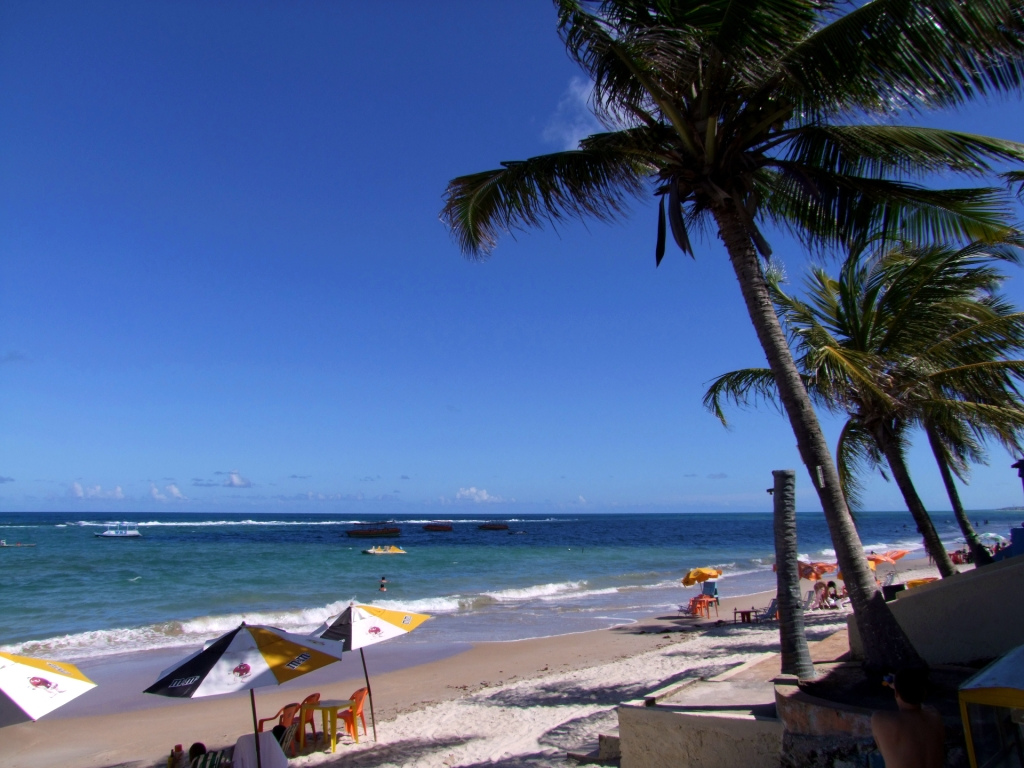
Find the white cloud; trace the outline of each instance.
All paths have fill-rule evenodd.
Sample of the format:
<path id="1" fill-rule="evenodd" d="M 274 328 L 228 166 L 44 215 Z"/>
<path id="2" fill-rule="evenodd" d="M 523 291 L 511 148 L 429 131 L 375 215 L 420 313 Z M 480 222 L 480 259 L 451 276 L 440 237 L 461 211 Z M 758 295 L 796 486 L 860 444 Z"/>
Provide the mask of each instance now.
<path id="1" fill-rule="evenodd" d="M 174 499 L 183 500 L 187 500 L 187 498 L 174 483 L 172 483 L 164 487 L 168 496 Z"/>
<path id="2" fill-rule="evenodd" d="M 236 471 L 228 472 L 228 477 L 223 486 L 237 488 L 248 488 L 252 486 L 252 482 L 243 477 Z"/>
<path id="3" fill-rule="evenodd" d="M 486 490 L 473 487 L 468 488 L 460 488 L 455 497 L 457 501 L 471 501 L 475 503 L 492 503 L 505 501 L 500 497 L 490 495 Z"/>
<path id="4" fill-rule="evenodd" d="M 125 497 L 121 486 L 115 486 L 114 490 L 104 491 L 100 485 L 90 486 L 84 486 L 75 480 L 68 489 L 68 494 L 74 498 L 104 499 L 123 500 Z"/>
<path id="5" fill-rule="evenodd" d="M 547 141 L 557 144 L 563 149 L 569 150 L 576 149 L 581 139 L 604 130 L 589 108 L 589 102 L 593 89 L 593 82 L 575 76 L 570 82 L 552 117 L 543 131 L 543 138 Z"/>
<path id="6" fill-rule="evenodd" d="M 150 494 L 153 499 L 159 501 L 167 501 L 167 496 L 160 492 L 155 484 L 150 483 Z"/>
<path id="7" fill-rule="evenodd" d="M 584 505 L 587 503 L 586 499 L 581 495 L 579 495 L 578 500 L 579 504 Z"/>

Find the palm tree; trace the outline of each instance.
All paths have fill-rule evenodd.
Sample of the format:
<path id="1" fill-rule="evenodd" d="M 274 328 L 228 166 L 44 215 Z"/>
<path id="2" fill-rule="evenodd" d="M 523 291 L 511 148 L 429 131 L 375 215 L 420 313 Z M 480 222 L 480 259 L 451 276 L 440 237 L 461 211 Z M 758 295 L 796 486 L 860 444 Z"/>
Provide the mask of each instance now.
<path id="1" fill-rule="evenodd" d="M 813 398 L 827 409 L 848 415 L 837 446 L 837 463 L 847 498 L 857 498 L 859 468 L 879 465 L 884 458 L 943 577 L 956 572 L 913 485 L 904 456 L 909 431 L 917 425 L 925 428 L 944 476 L 952 463 L 961 468 L 968 457 L 981 457 L 979 441 L 991 437 L 1012 446 L 1024 424 L 1024 405 L 1014 385 L 1024 372 L 1024 360 L 1009 359 L 1010 355 L 1024 353 L 1024 314 L 1016 312 L 994 292 L 1003 277 L 994 269 L 994 260 L 1018 261 L 1018 241 L 996 244 L 975 244 L 962 249 L 936 247 L 891 249 L 871 259 L 851 253 L 836 280 L 817 268 L 808 282 L 806 302 L 793 298 L 779 288 L 777 274 L 769 277 L 774 302 L 794 343 L 805 383 Z M 704 403 L 724 421 L 722 400 L 746 403 L 757 397 L 776 397 L 770 370 L 749 369 L 719 376 L 708 389 Z"/>
<path id="2" fill-rule="evenodd" d="M 1011 356 L 1006 334 L 1020 331 L 1019 317 L 1013 307 L 997 296 L 991 294 L 984 299 L 991 316 L 988 323 L 977 324 L 968 322 L 952 336 L 960 348 L 976 357 L 970 370 L 984 370 L 985 379 L 972 378 L 974 388 L 973 398 L 987 407 L 983 410 L 970 414 L 970 419 L 946 410 L 925 413 L 923 424 L 956 519 L 977 564 L 984 565 L 992 562 L 993 558 L 978 536 L 966 514 L 955 485 L 954 474 L 962 480 L 966 479 L 970 463 L 983 463 L 987 460 L 981 445 L 989 440 L 997 442 L 1010 452 L 1020 453 L 1020 394 L 1013 379 L 1002 366 L 991 367 L 991 363 Z M 989 330 L 993 324 L 998 326 L 994 334 Z M 1000 405 L 1008 409 L 1005 413 L 999 410 Z"/>
<path id="3" fill-rule="evenodd" d="M 764 0 L 742 4 L 729 0 L 556 0 L 561 35 L 569 54 L 594 80 L 593 109 L 609 130 L 580 141 L 579 149 L 531 158 L 450 181 L 442 216 L 465 254 L 482 258 L 493 248 L 500 233 L 575 217 L 613 220 L 624 214 L 630 199 L 652 192 L 660 200 L 655 255 L 659 264 L 665 252 L 668 228 L 681 251 L 694 256 L 690 234 L 696 227 L 715 228 L 724 244 L 826 518 L 847 581 L 869 665 L 916 663 L 917 656 L 876 590 L 830 454 L 773 308 L 759 258 L 771 252 L 761 228 L 766 221 L 794 233 L 815 247 L 828 247 L 864 234 L 990 238 L 1002 232 L 1006 202 L 996 189 L 931 191 L 914 182 L 915 175 L 950 170 L 976 176 L 990 173 L 990 162 L 1021 161 L 1024 146 L 956 132 L 880 124 L 877 118 L 899 109 L 943 108 L 962 104 L 982 94 L 1017 91 L 1024 80 L 1022 10 L 1019 0 L 962 3 L 957 0 L 874 0 L 839 15 L 839 4 L 823 0 Z M 849 125 L 855 113 L 874 113 L 869 124 Z"/>
<path id="4" fill-rule="evenodd" d="M 778 608 L 781 660 L 781 671 L 785 674 L 795 674 L 800 680 L 814 679 L 815 673 L 805 632 L 804 613 L 800 599 L 800 581 L 798 561 L 795 496 L 795 470 L 773 470 L 773 527 L 777 570 Z"/>

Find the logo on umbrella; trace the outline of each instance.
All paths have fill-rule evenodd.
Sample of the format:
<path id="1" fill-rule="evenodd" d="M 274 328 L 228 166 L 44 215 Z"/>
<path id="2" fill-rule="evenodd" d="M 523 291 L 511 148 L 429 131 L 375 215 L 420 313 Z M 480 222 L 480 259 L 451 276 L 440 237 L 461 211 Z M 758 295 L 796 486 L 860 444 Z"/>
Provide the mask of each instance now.
<path id="1" fill-rule="evenodd" d="M 243 662 L 238 665 L 232 670 L 232 674 L 243 680 L 245 678 L 251 673 L 251 668 L 248 664 Z"/>
<path id="2" fill-rule="evenodd" d="M 307 653 L 303 653 L 298 656 L 289 662 L 285 666 L 289 669 L 294 670 L 301 666 L 305 662 L 311 658 L 311 654 Z"/>
<path id="3" fill-rule="evenodd" d="M 56 689 L 56 684 L 44 678 L 38 677 L 33 677 L 28 680 L 32 686 L 36 688 L 42 688 L 46 690 Z"/>
<path id="4" fill-rule="evenodd" d="M 382 634 L 381 628 L 377 626 L 372 626 L 367 629 L 367 633 L 371 635 L 376 636 Z"/>

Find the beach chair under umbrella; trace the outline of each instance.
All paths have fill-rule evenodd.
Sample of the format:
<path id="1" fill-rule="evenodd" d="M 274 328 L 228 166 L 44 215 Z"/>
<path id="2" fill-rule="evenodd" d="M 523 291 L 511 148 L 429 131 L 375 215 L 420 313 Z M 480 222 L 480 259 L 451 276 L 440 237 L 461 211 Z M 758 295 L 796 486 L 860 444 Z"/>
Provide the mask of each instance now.
<path id="1" fill-rule="evenodd" d="M 411 632 L 431 616 L 430 615 L 384 609 L 366 605 L 352 604 L 341 613 L 331 617 L 310 635 L 340 643 L 345 651 L 359 649 L 362 662 L 371 712 L 371 720 L 375 742 L 377 737 L 372 695 L 363 648 Z"/>
<path id="2" fill-rule="evenodd" d="M 96 685 L 74 665 L 70 663 L 22 656 L 0 652 L 0 727 L 38 719 L 91 689 Z"/>
<path id="3" fill-rule="evenodd" d="M 249 690 L 256 746 L 257 764 L 261 766 L 258 726 L 254 693 L 255 688 L 278 685 L 340 660 L 342 656 L 342 645 L 329 639 L 289 633 L 276 628 L 242 623 L 174 666 L 163 671 L 159 679 L 143 692 L 177 698 L 195 698 Z"/>

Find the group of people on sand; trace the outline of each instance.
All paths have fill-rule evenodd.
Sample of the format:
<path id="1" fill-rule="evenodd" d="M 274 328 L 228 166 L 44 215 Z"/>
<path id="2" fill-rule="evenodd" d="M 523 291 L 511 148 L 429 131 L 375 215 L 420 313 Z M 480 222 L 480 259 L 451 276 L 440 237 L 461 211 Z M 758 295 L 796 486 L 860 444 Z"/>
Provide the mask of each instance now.
<path id="1" fill-rule="evenodd" d="M 815 583 L 814 590 L 814 596 L 810 609 L 812 610 L 827 609 L 839 609 L 841 606 L 841 602 L 847 595 L 845 585 L 841 593 L 838 589 L 836 582 L 831 580 L 826 583 L 819 580 Z"/>

